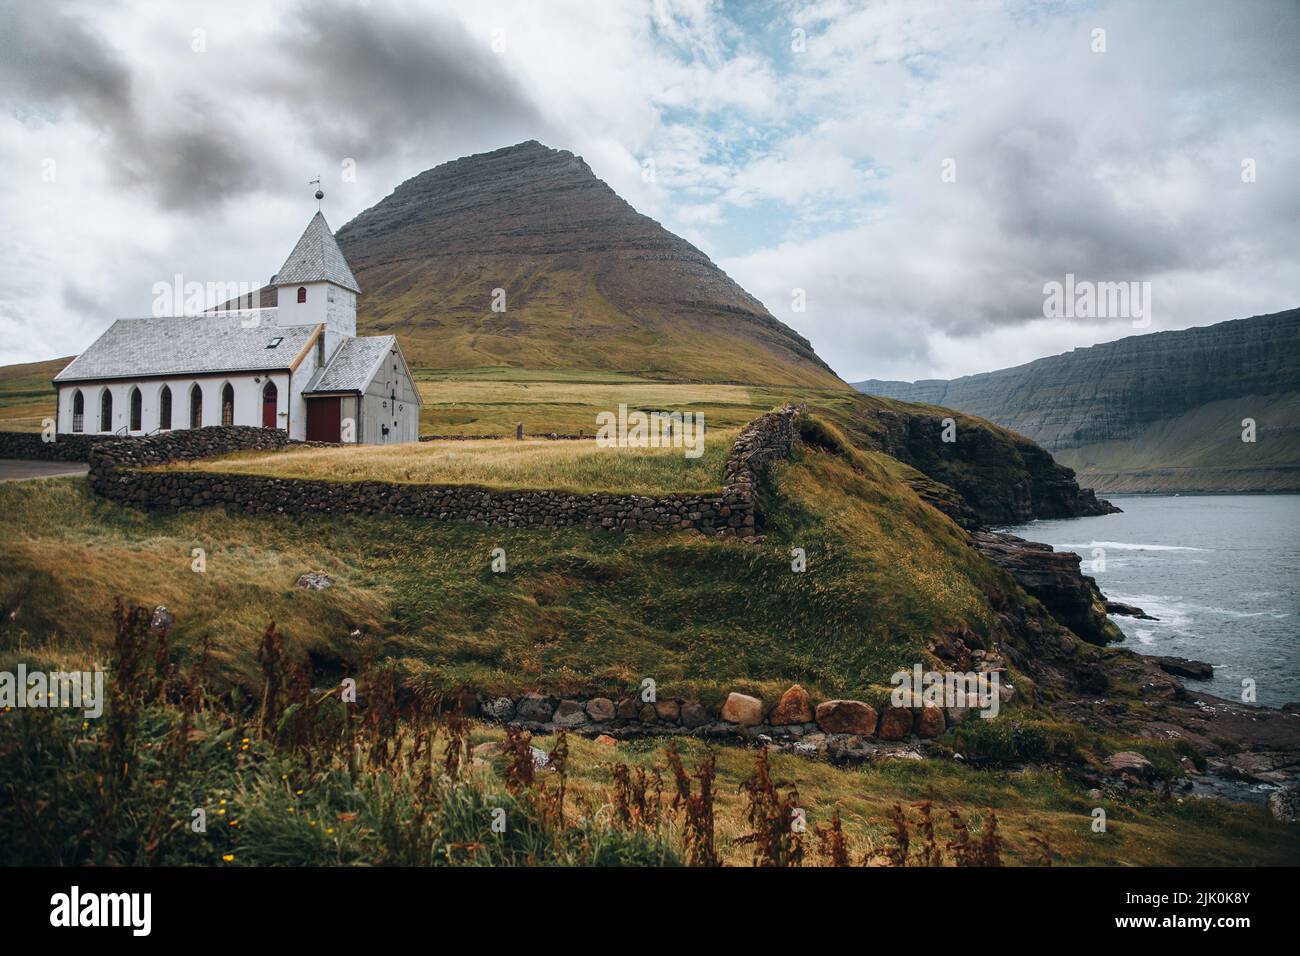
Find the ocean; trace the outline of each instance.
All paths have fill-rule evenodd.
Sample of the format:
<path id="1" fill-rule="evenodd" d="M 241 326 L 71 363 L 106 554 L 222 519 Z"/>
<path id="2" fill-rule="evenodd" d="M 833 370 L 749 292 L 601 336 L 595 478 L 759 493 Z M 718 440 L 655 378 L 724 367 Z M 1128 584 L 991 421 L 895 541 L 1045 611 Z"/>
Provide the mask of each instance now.
<path id="1" fill-rule="evenodd" d="M 1140 654 L 1181 656 L 1212 663 L 1216 675 L 1209 681 L 1186 680 L 1189 690 L 1201 689 L 1224 698 L 1242 700 L 1243 681 L 1254 680 L 1257 703 L 1275 706 L 1300 700 L 1300 495 L 1110 495 L 1123 514 L 1064 520 L 1043 520 L 1005 529 L 1026 538 L 1080 554 L 1085 574 L 1092 574 L 1108 600 L 1137 605 L 1159 621 L 1113 617 L 1126 636 L 1126 646 Z"/>

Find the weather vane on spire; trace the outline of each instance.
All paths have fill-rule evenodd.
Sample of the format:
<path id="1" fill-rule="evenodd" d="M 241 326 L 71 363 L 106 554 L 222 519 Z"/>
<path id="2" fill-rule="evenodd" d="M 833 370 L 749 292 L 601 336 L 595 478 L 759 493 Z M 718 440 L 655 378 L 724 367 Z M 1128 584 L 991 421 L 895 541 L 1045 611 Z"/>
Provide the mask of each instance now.
<path id="1" fill-rule="evenodd" d="M 318 212 L 320 208 L 320 201 L 323 199 L 324 195 L 323 191 L 319 188 L 321 181 L 319 175 L 308 184 L 310 185 L 315 185 L 318 187 L 315 193 L 315 197 L 318 202 Z"/>

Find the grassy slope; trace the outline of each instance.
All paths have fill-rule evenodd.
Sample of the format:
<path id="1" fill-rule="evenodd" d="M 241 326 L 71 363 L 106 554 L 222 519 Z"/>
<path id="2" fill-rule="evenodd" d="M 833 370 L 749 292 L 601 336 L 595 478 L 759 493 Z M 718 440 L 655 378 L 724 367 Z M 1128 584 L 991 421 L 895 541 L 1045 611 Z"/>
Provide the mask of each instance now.
<path id="1" fill-rule="evenodd" d="M 655 379 L 761 383 L 818 387 L 847 387 L 825 368 L 791 350 L 789 338 L 756 322 L 733 318 L 719 312 L 685 316 L 652 301 L 640 301 L 633 316 L 603 293 L 602 284 L 620 281 L 620 276 L 598 274 L 599 265 L 587 266 L 576 259 L 476 255 L 467 270 L 461 258 L 400 259 L 381 265 L 358 267 L 358 279 L 366 293 L 359 302 L 358 328 L 365 334 L 396 334 L 413 365 L 471 369 L 486 366 L 578 368 L 625 372 Z M 490 312 L 493 287 L 512 290 L 507 313 Z"/>
<path id="2" fill-rule="evenodd" d="M 171 644 L 183 662 L 207 639 L 222 678 L 257 687 L 256 638 L 271 616 L 285 633 L 293 655 L 312 650 L 320 661 L 386 656 L 425 686 L 625 694 L 651 675 L 665 696 L 697 695 L 715 704 L 726 690 L 748 690 L 771 701 L 793 680 L 817 696 L 881 696 L 888 673 L 919 658 L 927 639 L 964 620 L 988 636 L 992 623 L 984 592 L 1009 587 L 999 571 L 975 558 L 958 531 L 898 481 L 899 464 L 873 454 L 807 451 L 778 468 L 767 499 L 769 538 L 756 547 L 680 535 L 594 535 L 584 531 L 545 532 L 357 517 L 333 520 L 234 517 L 218 512 L 148 515 L 92 499 L 79 479 L 0 485 L 0 610 L 0 668 L 20 659 L 75 667 L 106 659 L 110 633 L 106 610 L 115 595 L 148 605 L 164 603 L 178 615 Z M 1005 860 L 1024 863 L 1040 858 L 1029 837 L 1046 836 L 1060 859 L 1075 863 L 1285 863 L 1300 855 L 1297 838 L 1271 822 L 1263 808 L 1230 808 L 1198 801 L 1163 802 L 1141 795 L 1105 798 L 1111 825 L 1104 836 L 1090 832 L 1092 801 L 1050 770 L 979 770 L 955 763 L 896 761 L 851 770 L 778 755 L 775 774 L 797 783 L 811 822 L 823 824 L 838 805 L 854 856 L 888 847 L 888 808 L 933 797 L 939 809 L 954 808 L 971 822 L 996 808 L 1006 841 Z M 203 773 L 203 800 L 223 800 L 260 835 L 212 845 L 236 850 L 237 862 L 272 862 L 274 853 L 291 853 L 298 862 L 371 859 L 378 810 L 365 794 L 312 775 L 297 798 L 280 783 L 280 773 L 305 774 L 282 760 L 248 761 L 235 748 L 226 771 Z M 615 750 L 572 739 L 572 792 L 598 807 L 608 801 L 612 760 L 663 767 L 662 741 L 625 742 Z M 751 769 L 752 754 L 723 747 L 719 755 L 719 848 L 727 863 L 746 863 L 750 851 L 733 840 L 747 829 L 739 784 Z M 289 805 L 309 809 L 323 819 L 360 810 L 358 820 L 327 835 L 292 822 Z M 323 569 L 337 579 L 325 592 L 296 590 L 291 582 L 307 569 Z M 508 550 L 508 574 L 490 574 L 487 552 L 498 545 Z M 807 574 L 790 572 L 789 549 L 798 546 L 809 553 Z M 193 547 L 207 550 L 207 572 L 190 570 Z M 702 743 L 685 741 L 688 767 L 704 754 Z M 481 727 L 474 740 L 500 739 L 499 728 Z M 1125 744 L 1158 757 L 1151 741 Z"/>
<path id="3" fill-rule="evenodd" d="M 0 488 L 1 545 L 10 557 L 0 575 L 0 605 L 16 612 L 7 641 L 42 647 L 61 631 L 59 647 L 70 653 L 95 653 L 107 638 L 104 611 L 118 593 L 137 602 L 166 604 L 178 614 L 177 642 L 190 648 L 208 636 L 231 673 L 251 679 L 253 638 L 272 616 L 296 646 L 329 655 L 348 655 L 354 626 L 436 685 L 628 692 L 645 676 L 655 676 L 664 693 L 713 696 L 740 685 L 773 697 L 795 680 L 826 696 L 862 692 L 913 659 L 926 640 L 961 622 L 990 618 L 980 590 L 997 582 L 997 573 L 964 546 L 959 531 L 868 458 L 858 471 L 839 458 L 812 452 L 780 469 L 772 507 L 774 528 L 764 546 L 751 547 L 684 535 L 622 536 L 575 530 L 551 532 L 355 517 L 344 519 L 248 519 L 211 512 L 149 516 L 92 500 L 79 481 L 10 484 Z M 321 593 L 293 589 L 297 574 L 315 568 L 336 576 L 337 585 Z M 487 555 L 497 545 L 508 552 L 509 573 L 491 574 Z M 811 564 L 806 575 L 790 571 L 789 549 L 805 547 Z M 191 572 L 191 548 L 207 550 L 207 572 Z"/>
<path id="4" fill-rule="evenodd" d="M 70 357 L 41 362 L 4 366 L 0 367 L 0 430 L 36 432 L 42 429 L 42 419 L 53 416 L 55 411 L 54 392 L 51 379 L 71 361 Z"/>
<path id="5" fill-rule="evenodd" d="M 1102 492 L 1185 491 L 1300 491 L 1300 393 L 1292 392 L 1276 395 L 1230 399 L 1202 405 L 1176 418 L 1154 422 L 1133 439 L 1100 443 L 1056 451 L 1055 459 L 1076 470 L 1080 483 Z M 1242 419 L 1254 418 L 1257 428 L 1255 444 L 1241 441 Z"/>

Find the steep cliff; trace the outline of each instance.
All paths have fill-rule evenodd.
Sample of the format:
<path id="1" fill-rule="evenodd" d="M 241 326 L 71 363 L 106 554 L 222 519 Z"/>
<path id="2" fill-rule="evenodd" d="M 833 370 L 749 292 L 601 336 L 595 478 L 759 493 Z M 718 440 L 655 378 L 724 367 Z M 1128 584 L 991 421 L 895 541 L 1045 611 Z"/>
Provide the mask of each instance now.
<path id="1" fill-rule="evenodd" d="M 1300 309 L 1191 329 L 1134 336 L 994 372 L 950 380 L 924 380 L 912 383 L 871 380 L 854 385 L 866 393 L 954 408 L 986 418 L 1029 437 L 1078 470 L 1081 483 L 1107 491 L 1212 490 L 1294 490 L 1300 487 Z M 1256 422 L 1256 442 L 1241 441 L 1243 418 Z"/>
<path id="2" fill-rule="evenodd" d="M 871 445 L 960 493 L 982 525 L 1017 524 L 1037 518 L 1060 518 L 1107 514 L 1120 510 L 1077 483 L 1073 471 L 1056 463 L 1045 450 L 1022 436 L 975 417 L 942 408 L 879 399 L 862 410 Z M 945 441 L 945 419 L 951 419 L 954 424 Z"/>

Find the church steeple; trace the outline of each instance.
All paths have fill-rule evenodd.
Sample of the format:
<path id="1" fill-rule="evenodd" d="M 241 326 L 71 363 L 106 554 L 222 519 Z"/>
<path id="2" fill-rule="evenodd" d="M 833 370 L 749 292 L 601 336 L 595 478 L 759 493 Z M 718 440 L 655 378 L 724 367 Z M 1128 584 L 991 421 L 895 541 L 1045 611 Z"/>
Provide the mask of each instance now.
<path id="1" fill-rule="evenodd" d="M 342 340 L 356 336 L 356 301 L 360 288 L 322 213 L 317 211 L 272 282 L 277 289 L 277 324 L 283 327 L 324 324 L 325 357 L 332 356 Z"/>
<path id="2" fill-rule="evenodd" d="M 284 264 L 277 273 L 274 282 L 277 287 L 323 281 L 331 282 L 356 294 L 360 293 L 359 287 L 322 213 L 318 211 L 313 217 Z"/>

